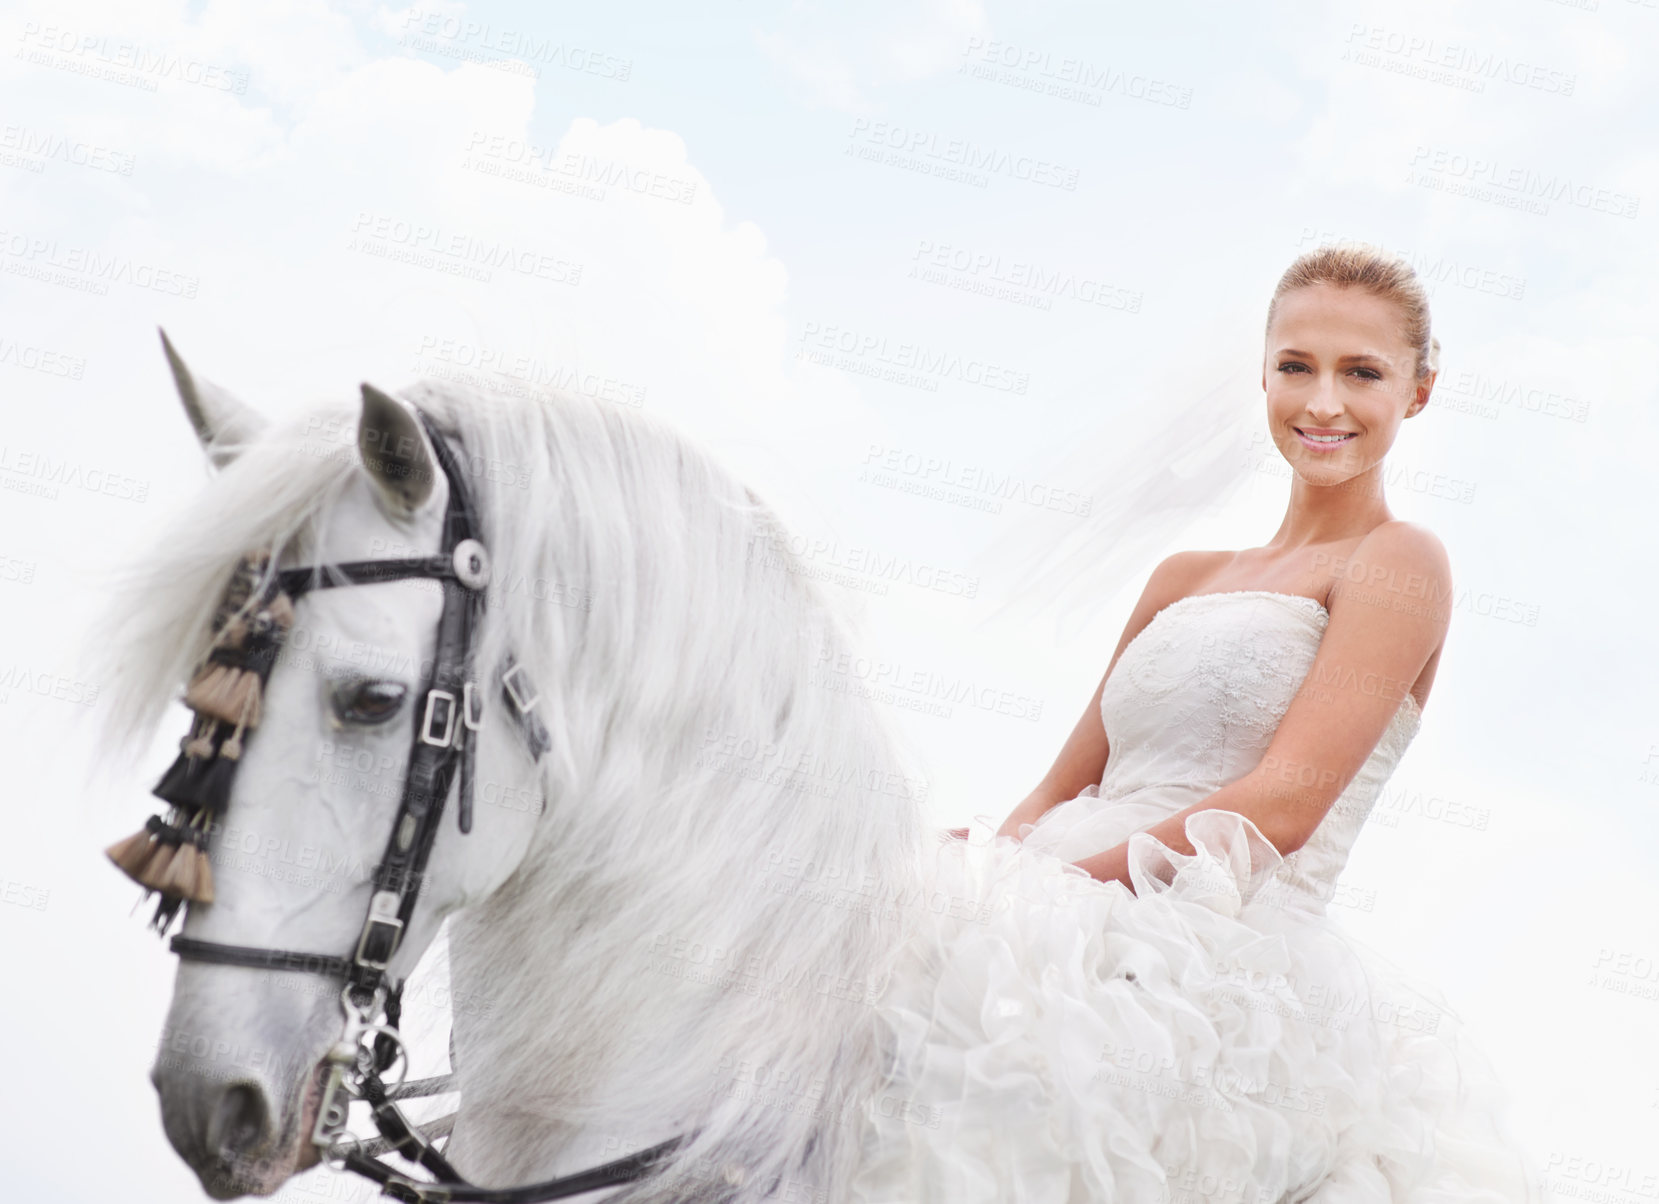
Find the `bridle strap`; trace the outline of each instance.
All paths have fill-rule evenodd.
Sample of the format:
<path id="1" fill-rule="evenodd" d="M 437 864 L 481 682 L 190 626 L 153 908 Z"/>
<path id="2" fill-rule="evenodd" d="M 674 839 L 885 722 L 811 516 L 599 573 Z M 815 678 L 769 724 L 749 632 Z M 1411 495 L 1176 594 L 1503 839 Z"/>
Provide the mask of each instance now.
<path id="1" fill-rule="evenodd" d="M 324 565 L 303 566 L 280 570 L 276 575 L 282 590 L 294 597 L 314 589 L 374 584 L 414 578 L 458 579 L 451 558 L 441 555 L 431 556 L 363 560 Z"/>
<path id="2" fill-rule="evenodd" d="M 344 1155 L 345 1167 L 379 1184 L 383 1195 L 412 1204 L 434 1204 L 439 1201 L 461 1204 L 532 1204 L 576 1195 L 640 1178 L 660 1160 L 688 1139 L 680 1136 L 581 1172 L 546 1181 L 509 1188 L 485 1188 L 458 1181 L 430 1183 L 409 1179 L 382 1162 L 355 1150 Z"/>
<path id="3" fill-rule="evenodd" d="M 335 955 L 307 953 L 222 944 L 176 935 L 170 941 L 170 951 L 185 959 L 256 969 L 308 972 L 344 979 L 349 975 L 350 963 L 347 958 Z"/>

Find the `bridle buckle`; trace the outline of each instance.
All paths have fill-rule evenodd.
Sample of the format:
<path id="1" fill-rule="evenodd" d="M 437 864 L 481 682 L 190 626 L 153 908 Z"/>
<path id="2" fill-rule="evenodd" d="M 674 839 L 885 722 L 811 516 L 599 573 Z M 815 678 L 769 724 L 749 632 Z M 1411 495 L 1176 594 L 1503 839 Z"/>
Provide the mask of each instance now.
<path id="1" fill-rule="evenodd" d="M 464 683 L 462 695 L 461 721 L 465 728 L 475 732 L 481 729 L 483 716 L 482 702 L 474 682 L 469 680 Z"/>
<path id="2" fill-rule="evenodd" d="M 539 692 L 533 683 L 529 683 L 529 696 L 525 697 L 524 673 L 522 665 L 515 662 L 502 676 L 503 685 L 515 705 L 522 714 L 527 714 L 539 701 Z"/>
<path id="3" fill-rule="evenodd" d="M 398 914 L 401 901 L 397 891 L 383 890 L 373 895 L 354 958 L 355 965 L 368 969 L 385 971 L 400 940 L 404 925 Z"/>
<path id="4" fill-rule="evenodd" d="M 459 713 L 456 696 L 453 692 L 439 688 L 434 688 L 427 691 L 426 704 L 419 734 L 421 742 L 438 747 L 447 747 L 452 743 Z M 435 735 L 433 731 L 437 705 L 444 702 L 442 735 Z"/>

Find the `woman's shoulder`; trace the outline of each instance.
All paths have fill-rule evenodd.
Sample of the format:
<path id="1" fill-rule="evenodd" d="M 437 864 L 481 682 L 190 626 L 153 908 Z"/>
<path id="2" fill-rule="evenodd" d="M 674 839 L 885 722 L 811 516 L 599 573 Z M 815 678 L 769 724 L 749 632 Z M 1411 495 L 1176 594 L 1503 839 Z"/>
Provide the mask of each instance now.
<path id="1" fill-rule="evenodd" d="M 1176 589 L 1178 597 L 1195 591 L 1236 558 L 1237 553 L 1229 550 L 1200 550 L 1177 551 L 1164 558 L 1155 568 L 1149 583 L 1156 582 L 1167 589 Z"/>
<path id="2" fill-rule="evenodd" d="M 1364 577 L 1377 580 L 1414 581 L 1438 597 L 1449 597 L 1452 589 L 1450 558 L 1444 543 L 1436 533 L 1421 523 L 1399 519 L 1391 519 L 1377 525 L 1361 537 L 1350 555 L 1350 569 L 1340 577 L 1357 581 Z M 1343 582 L 1339 579 L 1335 584 L 1339 589 Z"/>

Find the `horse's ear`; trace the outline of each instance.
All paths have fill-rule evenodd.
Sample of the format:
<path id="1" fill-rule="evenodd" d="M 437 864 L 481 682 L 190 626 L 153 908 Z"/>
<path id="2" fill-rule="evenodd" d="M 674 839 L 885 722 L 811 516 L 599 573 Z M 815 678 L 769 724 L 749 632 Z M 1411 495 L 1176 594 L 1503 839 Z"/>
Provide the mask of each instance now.
<path id="1" fill-rule="evenodd" d="M 383 507 L 393 518 L 406 518 L 421 508 L 432 495 L 438 467 L 436 455 L 417 416 L 407 404 L 363 382 L 358 441 L 360 457 Z"/>
<path id="2" fill-rule="evenodd" d="M 192 373 L 171 343 L 164 330 L 158 327 L 164 351 L 187 416 L 213 467 L 219 468 L 231 461 L 266 423 L 262 416 L 223 388 Z"/>

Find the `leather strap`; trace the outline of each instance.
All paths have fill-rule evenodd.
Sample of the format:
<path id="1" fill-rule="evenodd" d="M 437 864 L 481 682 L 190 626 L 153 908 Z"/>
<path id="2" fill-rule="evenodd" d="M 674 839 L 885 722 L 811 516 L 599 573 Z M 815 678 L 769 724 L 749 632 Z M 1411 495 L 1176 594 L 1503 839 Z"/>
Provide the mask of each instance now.
<path id="1" fill-rule="evenodd" d="M 398 1106 L 389 1096 L 377 1074 L 366 1077 L 362 1085 L 363 1098 L 371 1105 L 373 1121 L 382 1135 L 403 1158 L 429 1169 L 440 1181 L 464 1182 L 463 1177 L 404 1115 Z"/>
<path id="2" fill-rule="evenodd" d="M 376 559 L 296 567 L 277 571 L 276 577 L 281 589 L 292 597 L 317 589 L 382 583 L 413 578 L 457 579 L 454 566 L 449 556 L 434 556 Z"/>
<path id="3" fill-rule="evenodd" d="M 390 1198 L 415 1204 L 443 1201 L 459 1204 L 539 1204 L 543 1201 L 559 1199 L 630 1181 L 642 1177 L 662 1158 L 689 1138 L 685 1134 L 585 1171 L 551 1180 L 509 1188 L 478 1187 L 458 1180 L 432 1183 L 409 1179 L 382 1162 L 356 1151 L 344 1155 L 345 1167 L 381 1185 L 382 1193 Z"/>
<path id="4" fill-rule="evenodd" d="M 336 955 L 275 950 L 222 944 L 176 935 L 171 939 L 170 946 L 172 952 L 186 959 L 257 969 L 316 973 L 331 977 L 345 978 L 349 970 L 348 959 Z"/>
<path id="5" fill-rule="evenodd" d="M 501 669 L 502 692 L 508 704 L 508 708 L 520 730 L 534 762 L 552 747 L 549 733 L 536 708 L 539 701 L 539 694 L 535 685 L 517 663 L 514 657 L 508 652 Z"/>

